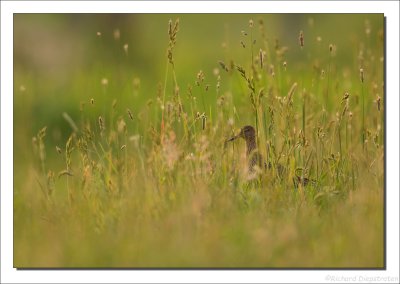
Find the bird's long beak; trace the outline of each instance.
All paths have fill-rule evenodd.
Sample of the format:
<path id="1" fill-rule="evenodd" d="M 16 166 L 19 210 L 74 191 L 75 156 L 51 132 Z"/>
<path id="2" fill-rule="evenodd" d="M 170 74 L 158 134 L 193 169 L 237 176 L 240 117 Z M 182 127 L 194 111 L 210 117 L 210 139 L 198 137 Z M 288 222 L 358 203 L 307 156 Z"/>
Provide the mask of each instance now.
<path id="1" fill-rule="evenodd" d="M 240 133 L 226 140 L 226 142 L 230 142 L 235 140 L 240 137 Z"/>

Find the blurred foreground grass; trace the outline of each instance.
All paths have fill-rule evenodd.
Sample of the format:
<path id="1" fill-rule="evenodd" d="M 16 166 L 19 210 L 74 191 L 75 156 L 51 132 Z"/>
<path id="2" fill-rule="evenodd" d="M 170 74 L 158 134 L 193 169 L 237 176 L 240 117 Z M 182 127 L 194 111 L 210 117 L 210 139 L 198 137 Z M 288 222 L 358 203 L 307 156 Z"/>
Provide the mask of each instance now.
<path id="1" fill-rule="evenodd" d="M 383 127 L 384 90 L 383 73 L 383 15 L 39 15 L 17 14 L 14 18 L 14 267 L 369 267 L 383 267 L 383 179 Z M 226 146 L 224 141 L 245 124 L 257 126 L 261 153 L 275 166 L 259 178 L 252 180 L 247 176 L 244 143 L 240 141 Z M 298 170 L 316 180 L 316 185 L 294 189 L 292 180 Z M 273 169 L 279 163 L 287 169 L 287 174 L 280 180 Z"/>

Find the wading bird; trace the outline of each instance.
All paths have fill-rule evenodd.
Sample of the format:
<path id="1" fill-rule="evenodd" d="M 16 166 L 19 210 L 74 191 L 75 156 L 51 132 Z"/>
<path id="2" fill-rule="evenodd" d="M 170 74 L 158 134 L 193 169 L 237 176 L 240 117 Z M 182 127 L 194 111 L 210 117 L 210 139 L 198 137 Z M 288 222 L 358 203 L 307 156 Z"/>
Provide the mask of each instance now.
<path id="1" fill-rule="evenodd" d="M 238 134 L 226 140 L 226 142 L 230 142 L 235 140 L 238 138 L 243 138 L 246 143 L 246 154 L 248 161 L 248 167 L 249 173 L 253 174 L 257 165 L 261 170 L 265 169 L 270 169 L 272 166 L 270 162 L 266 162 L 263 157 L 259 152 L 257 147 L 256 136 L 256 131 L 251 125 L 247 125 L 242 128 Z M 311 183 L 311 184 L 315 185 L 316 181 L 308 178 L 300 176 L 296 173 L 294 179 L 293 177 L 293 182 L 296 188 L 300 184 L 306 186 Z M 285 167 L 278 163 L 276 168 L 278 174 L 281 178 L 286 172 Z"/>
<path id="2" fill-rule="evenodd" d="M 242 128 L 238 134 L 228 139 L 226 142 L 230 142 L 235 140 L 238 138 L 243 138 L 246 142 L 246 154 L 248 161 L 248 169 L 250 173 L 254 172 L 254 171 L 256 164 L 259 168 L 264 169 L 262 168 L 267 168 L 267 165 L 263 158 L 263 156 L 258 152 L 256 138 L 255 129 L 251 126 L 247 125 Z"/>

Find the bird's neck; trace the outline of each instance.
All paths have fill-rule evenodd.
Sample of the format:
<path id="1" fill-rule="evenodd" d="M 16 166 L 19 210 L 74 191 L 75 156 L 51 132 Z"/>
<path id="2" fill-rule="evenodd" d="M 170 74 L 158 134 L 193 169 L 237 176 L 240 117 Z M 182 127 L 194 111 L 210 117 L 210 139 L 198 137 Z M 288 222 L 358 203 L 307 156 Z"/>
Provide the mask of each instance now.
<path id="1" fill-rule="evenodd" d="M 256 150 L 257 149 L 257 145 L 255 137 L 251 137 L 247 139 L 246 142 L 247 151 L 246 152 L 247 156 L 250 156 L 252 152 Z"/>

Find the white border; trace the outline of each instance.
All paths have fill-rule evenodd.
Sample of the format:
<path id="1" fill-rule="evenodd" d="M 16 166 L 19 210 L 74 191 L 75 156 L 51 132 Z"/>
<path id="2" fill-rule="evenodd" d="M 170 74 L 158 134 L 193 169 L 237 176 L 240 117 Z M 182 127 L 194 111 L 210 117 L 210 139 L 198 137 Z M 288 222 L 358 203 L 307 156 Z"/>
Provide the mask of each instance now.
<path id="1" fill-rule="evenodd" d="M 172 283 L 195 282 L 221 282 L 240 283 L 251 282 L 258 283 L 271 281 L 276 283 L 289 282 L 321 283 L 326 281 L 327 275 L 343 277 L 366 276 L 395 277 L 399 275 L 399 107 L 399 1 L 309 1 L 277 1 L 273 2 L 247 1 L 224 2 L 198 1 L 194 2 L 172 1 L 145 2 L 107 1 L 102 2 L 87 1 L 83 2 L 73 1 L 27 1 L 21 2 L 1 1 L 1 238 L 1 281 L 9 283 L 45 283 L 78 282 L 83 283 L 94 282 L 98 283 L 159 282 Z M 57 13 L 166 13 L 322 13 L 384 13 L 387 18 L 387 92 L 387 229 L 387 271 L 381 271 L 18 271 L 13 268 L 12 258 L 13 206 L 12 200 L 13 192 L 13 143 L 11 137 L 13 137 L 13 85 L 12 80 L 13 60 L 13 13 L 40 13 Z"/>

